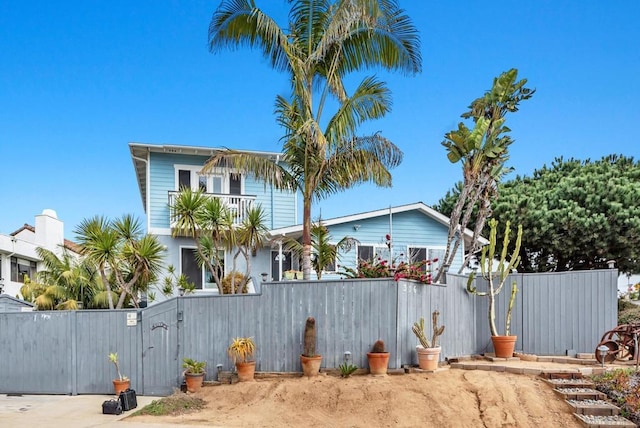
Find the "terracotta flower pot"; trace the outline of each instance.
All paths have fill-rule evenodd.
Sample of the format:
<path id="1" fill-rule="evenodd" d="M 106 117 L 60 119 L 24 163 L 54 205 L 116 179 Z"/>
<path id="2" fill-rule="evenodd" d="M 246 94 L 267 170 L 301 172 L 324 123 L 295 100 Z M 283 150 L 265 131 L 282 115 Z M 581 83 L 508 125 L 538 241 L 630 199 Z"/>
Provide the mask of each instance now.
<path id="1" fill-rule="evenodd" d="M 390 353 L 388 352 L 383 352 L 375 353 L 369 352 L 371 353 L 367 353 L 369 365 L 370 373 L 373 375 L 386 375 L 387 373 L 388 364 Z"/>
<path id="2" fill-rule="evenodd" d="M 308 377 L 318 376 L 322 360 L 322 356 L 318 355 L 311 357 L 307 357 L 301 354 L 300 358 L 303 374 Z"/>
<path id="3" fill-rule="evenodd" d="M 254 379 L 256 361 L 250 361 L 248 362 L 236 362 L 236 366 L 238 377 L 239 382 L 247 382 L 255 380 Z"/>
<path id="4" fill-rule="evenodd" d="M 416 349 L 418 357 L 419 368 L 425 370 L 436 370 L 438 367 L 439 359 L 441 351 L 441 347 L 429 348 L 425 348 L 421 345 L 417 345 Z"/>
<path id="5" fill-rule="evenodd" d="M 517 340 L 517 336 L 492 336 L 492 341 L 494 346 L 495 356 L 499 358 L 508 358 L 513 357 L 515 346 Z"/>
<path id="6" fill-rule="evenodd" d="M 126 391 L 130 386 L 130 379 L 121 380 L 119 379 L 114 379 L 113 382 L 115 395 L 119 395 L 122 392 Z"/>
<path id="7" fill-rule="evenodd" d="M 188 392 L 193 393 L 198 392 L 201 388 L 203 383 L 204 377 L 204 373 L 197 374 L 185 373 L 185 377 L 186 387 Z"/>

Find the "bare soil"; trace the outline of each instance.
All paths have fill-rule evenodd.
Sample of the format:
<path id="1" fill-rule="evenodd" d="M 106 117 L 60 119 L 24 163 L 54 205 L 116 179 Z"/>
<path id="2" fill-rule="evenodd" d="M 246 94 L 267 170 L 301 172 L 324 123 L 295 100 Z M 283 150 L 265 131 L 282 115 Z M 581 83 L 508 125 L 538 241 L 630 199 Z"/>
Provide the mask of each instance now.
<path id="1" fill-rule="evenodd" d="M 330 375 L 321 375 L 315 378 L 274 378 L 230 385 L 206 386 L 195 395 L 207 401 L 206 409 L 197 412 L 175 416 L 136 416 L 127 420 L 142 422 L 203 425 L 222 427 L 394 427 L 505 427 L 534 428 L 558 426 L 569 428 L 581 426 L 572 415 L 568 404 L 552 391 L 551 387 L 535 376 L 487 371 L 450 369 L 428 374 L 422 373 L 382 376 L 354 375 L 346 379 Z"/>

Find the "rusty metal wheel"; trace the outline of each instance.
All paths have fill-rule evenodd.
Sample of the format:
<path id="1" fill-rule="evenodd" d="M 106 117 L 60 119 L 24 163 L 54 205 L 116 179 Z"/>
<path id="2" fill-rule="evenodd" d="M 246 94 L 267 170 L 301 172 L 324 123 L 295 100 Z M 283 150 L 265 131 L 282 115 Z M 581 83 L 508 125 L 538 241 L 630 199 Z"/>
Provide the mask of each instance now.
<path id="1" fill-rule="evenodd" d="M 617 342 L 612 340 L 608 340 L 606 341 L 600 342 L 596 348 L 595 353 L 596 360 L 600 363 L 602 363 L 602 359 L 598 351 L 598 347 L 602 346 L 602 345 L 606 346 L 609 350 L 607 354 L 604 359 L 605 363 L 611 363 L 615 361 L 620 351 L 619 346 Z"/>

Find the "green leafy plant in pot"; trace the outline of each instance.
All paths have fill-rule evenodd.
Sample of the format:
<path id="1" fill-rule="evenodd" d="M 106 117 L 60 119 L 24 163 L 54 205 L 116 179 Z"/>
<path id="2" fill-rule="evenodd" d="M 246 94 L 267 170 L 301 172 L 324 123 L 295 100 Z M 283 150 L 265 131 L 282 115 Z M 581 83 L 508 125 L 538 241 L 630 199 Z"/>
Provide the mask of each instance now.
<path id="1" fill-rule="evenodd" d="M 486 291 L 478 291 L 474 285 L 476 273 L 474 272 L 470 275 L 467 284 L 467 291 L 478 296 L 489 297 L 488 313 L 489 326 L 496 357 L 505 358 L 513 357 L 517 335 L 510 335 L 510 329 L 511 315 L 517 292 L 517 281 L 512 281 L 511 294 L 505 319 L 505 335 L 499 335 L 496 325 L 495 299 L 502 289 L 510 273 L 517 268 L 520 261 L 519 253 L 523 228 L 519 224 L 515 245 L 511 257 L 507 257 L 511 231 L 510 222 L 506 223 L 502 248 L 500 259 L 496 261 L 496 239 L 498 224 L 498 220 L 492 219 L 489 221 L 490 231 L 490 241 L 488 246 L 483 247 L 480 264 L 481 274 L 488 284 Z M 497 261 L 497 267 L 494 273 L 494 266 Z"/>
<path id="2" fill-rule="evenodd" d="M 425 370 L 436 370 L 438 366 L 441 349 L 437 342 L 439 337 L 443 334 L 445 327 L 444 325 L 438 326 L 439 311 L 435 310 L 432 314 L 432 319 L 433 333 L 431 341 L 427 339 L 424 328 L 424 319 L 422 316 L 419 321 L 414 323 L 412 330 L 418 339 L 420 344 L 416 346 L 416 350 L 418 357 L 419 368 Z"/>
<path id="3" fill-rule="evenodd" d="M 185 369 L 184 374 L 187 390 L 188 392 L 193 393 L 198 392 L 202 386 L 204 379 L 205 374 L 206 362 L 204 361 L 197 361 L 193 359 L 185 357 L 183 359 L 183 363 L 182 367 Z"/>
<path id="4" fill-rule="evenodd" d="M 387 373 L 389 359 L 390 353 L 386 351 L 384 340 L 378 339 L 374 344 L 372 348 L 371 352 L 367 353 L 368 360 L 369 364 L 370 373 L 373 375 L 386 375 Z"/>
<path id="5" fill-rule="evenodd" d="M 257 348 L 252 337 L 237 337 L 232 342 L 228 348 L 228 354 L 233 361 L 237 371 L 239 382 L 245 382 L 254 380 L 256 362 L 252 358 Z"/>
<path id="6" fill-rule="evenodd" d="M 117 378 L 113 380 L 114 391 L 115 395 L 119 395 L 120 393 L 129 389 L 130 385 L 130 380 L 127 376 L 123 376 L 120 371 L 119 365 L 119 361 L 117 352 L 115 353 L 109 353 L 109 361 L 115 365 L 117 373 Z"/>
<path id="7" fill-rule="evenodd" d="M 305 324 L 304 339 L 303 345 L 304 349 L 300 357 L 302 369 L 304 376 L 311 377 L 318 375 L 322 361 L 322 356 L 317 354 L 316 353 L 316 344 L 317 340 L 316 329 L 316 320 L 312 317 L 308 317 Z"/>

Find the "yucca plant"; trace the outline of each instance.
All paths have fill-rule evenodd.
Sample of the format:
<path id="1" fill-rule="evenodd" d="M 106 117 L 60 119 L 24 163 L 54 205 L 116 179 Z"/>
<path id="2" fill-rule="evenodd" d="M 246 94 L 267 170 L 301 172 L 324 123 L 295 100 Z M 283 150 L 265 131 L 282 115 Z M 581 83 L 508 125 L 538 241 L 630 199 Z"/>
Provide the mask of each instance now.
<path id="1" fill-rule="evenodd" d="M 243 338 L 241 337 L 236 337 L 232 342 L 228 349 L 228 354 L 235 364 L 236 362 L 245 363 L 251 360 L 256 349 L 256 346 L 254 342 L 252 337 Z"/>

